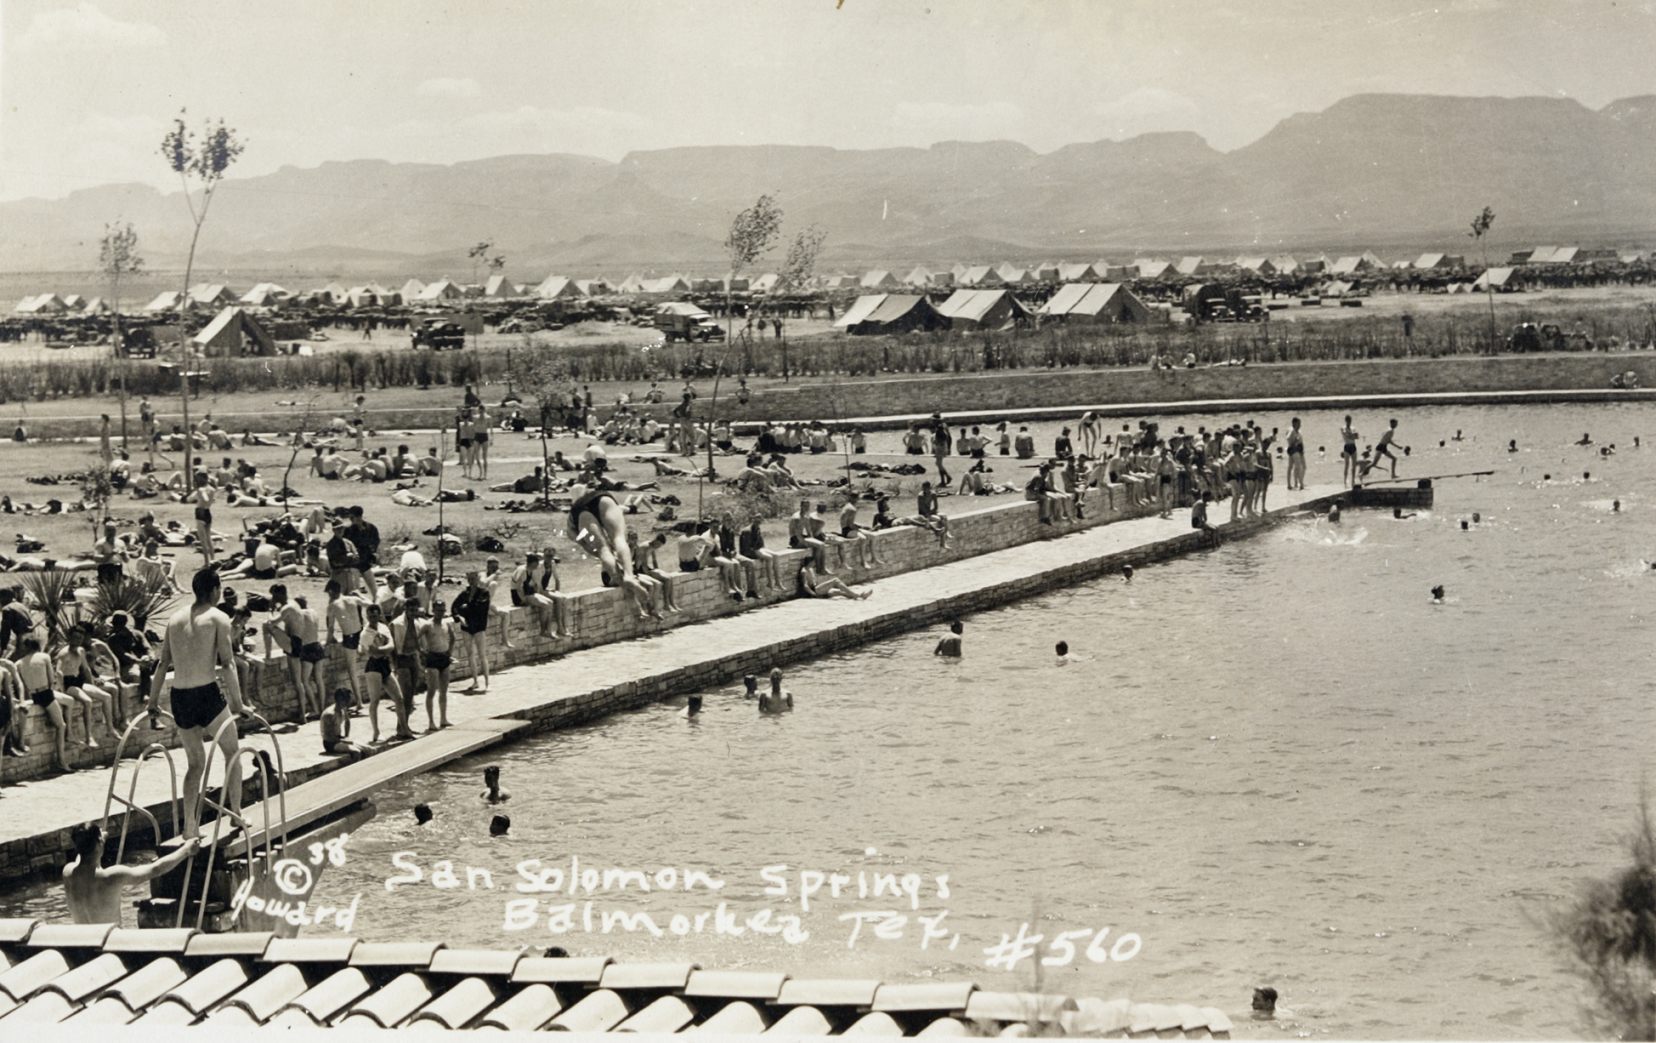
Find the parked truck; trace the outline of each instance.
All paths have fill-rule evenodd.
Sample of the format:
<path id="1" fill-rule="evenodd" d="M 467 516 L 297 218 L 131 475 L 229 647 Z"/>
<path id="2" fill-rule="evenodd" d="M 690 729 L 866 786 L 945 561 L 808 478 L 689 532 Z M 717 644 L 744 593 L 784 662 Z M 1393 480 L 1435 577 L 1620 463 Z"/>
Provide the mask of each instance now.
<path id="1" fill-rule="evenodd" d="M 654 317 L 654 326 L 663 333 L 668 343 L 677 340 L 706 342 L 725 339 L 727 333 L 708 313 L 688 302 L 673 302 L 660 306 Z"/>

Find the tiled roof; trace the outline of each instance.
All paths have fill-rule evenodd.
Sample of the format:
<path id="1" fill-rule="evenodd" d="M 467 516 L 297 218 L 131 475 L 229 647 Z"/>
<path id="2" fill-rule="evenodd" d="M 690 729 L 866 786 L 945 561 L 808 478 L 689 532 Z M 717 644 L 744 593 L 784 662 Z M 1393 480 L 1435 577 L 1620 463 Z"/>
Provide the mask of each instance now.
<path id="1" fill-rule="evenodd" d="M 1032 1020 L 1044 1034 L 1127 1037 L 1229 1038 L 1231 1021 L 1217 1009 L 986 991 L 970 983 L 886 983 L 870 980 L 793 979 L 782 973 L 704 970 L 694 963 L 615 963 L 606 958 L 540 957 L 521 951 L 450 949 L 439 943 L 369 943 L 346 937 L 280 938 L 264 934 L 204 934 L 189 930 L 131 930 L 102 925 L 61 925 L 0 918 L 0 1027 L 10 1039 L 27 1024 L 126 1025 L 161 1028 L 199 1023 L 223 1029 L 298 1027 L 550 1030 L 748 1035 L 945 1035 L 1024 1034 Z"/>

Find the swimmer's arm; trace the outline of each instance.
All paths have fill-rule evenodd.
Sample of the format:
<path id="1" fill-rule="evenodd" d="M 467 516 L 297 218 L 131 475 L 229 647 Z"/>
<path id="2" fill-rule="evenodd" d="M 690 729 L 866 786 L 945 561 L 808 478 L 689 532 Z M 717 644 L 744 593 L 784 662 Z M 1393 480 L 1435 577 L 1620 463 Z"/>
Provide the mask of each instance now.
<path id="1" fill-rule="evenodd" d="M 935 648 L 934 649 L 934 656 L 938 656 L 943 654 L 944 648 L 946 643 L 946 639 L 940 639 Z"/>
<path id="2" fill-rule="evenodd" d="M 118 879 L 129 882 L 144 882 L 166 873 L 188 858 L 200 845 L 200 838 L 189 838 L 177 850 L 149 864 L 136 866 L 118 865 L 99 869 L 96 874 L 99 879 Z"/>
<path id="3" fill-rule="evenodd" d="M 234 646 L 231 639 L 231 628 L 227 619 L 221 618 L 214 621 L 215 641 L 215 664 L 223 667 L 223 675 L 230 708 L 233 714 L 240 716 L 246 712 L 242 699 L 239 677 L 234 654 Z"/>
<path id="4" fill-rule="evenodd" d="M 150 713 L 158 712 L 160 695 L 166 676 L 172 667 L 171 628 L 163 639 L 151 683 L 147 706 Z"/>

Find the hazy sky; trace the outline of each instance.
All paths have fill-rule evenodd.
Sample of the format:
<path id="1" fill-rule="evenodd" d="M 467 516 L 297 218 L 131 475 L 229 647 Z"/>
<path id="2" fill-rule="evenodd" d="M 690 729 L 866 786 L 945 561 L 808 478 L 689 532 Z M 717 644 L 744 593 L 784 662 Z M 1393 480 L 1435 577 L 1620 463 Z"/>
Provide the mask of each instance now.
<path id="1" fill-rule="evenodd" d="M 155 147 L 175 110 L 227 118 L 249 142 L 238 176 L 356 157 L 445 163 L 508 153 L 571 152 L 616 159 L 630 150 L 696 144 L 791 143 L 860 148 L 930 144 L 939 140 L 1007 138 L 1047 151 L 1060 145 L 1159 130 L 1196 130 L 1221 149 L 1245 145 L 1290 113 L 1315 110 L 1357 92 L 1568 96 L 1594 109 L 1618 97 L 1656 93 L 1656 0 L 1442 0 L 1437 3 L 1228 0 L 847 0 L 837 11 L 832 0 L 451 0 L 94 0 L 0 0 L 0 199 L 49 196 L 115 180 L 170 184 Z"/>

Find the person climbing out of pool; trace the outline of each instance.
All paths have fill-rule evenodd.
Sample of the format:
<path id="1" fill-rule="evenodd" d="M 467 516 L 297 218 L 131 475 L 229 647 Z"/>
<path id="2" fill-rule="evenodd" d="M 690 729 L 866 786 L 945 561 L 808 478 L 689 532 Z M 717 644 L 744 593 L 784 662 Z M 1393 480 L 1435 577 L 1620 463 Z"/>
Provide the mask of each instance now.
<path id="1" fill-rule="evenodd" d="M 501 770 L 498 765 L 489 765 L 484 768 L 483 777 L 486 788 L 480 795 L 482 799 L 491 804 L 498 804 L 510 799 L 510 794 L 500 788 Z"/>
<path id="2" fill-rule="evenodd" d="M 961 621 L 955 620 L 949 626 L 950 635 L 940 639 L 934 650 L 934 656 L 940 656 L 959 659 L 962 655 L 962 643 L 963 625 Z"/>
<path id="3" fill-rule="evenodd" d="M 61 873 L 71 920 L 76 923 L 122 925 L 122 894 L 128 885 L 146 882 L 165 875 L 195 852 L 201 846 L 198 838 L 188 838 L 176 850 L 145 865 L 136 866 L 120 865 L 105 867 L 102 863 L 106 839 L 102 826 L 89 824 L 74 828 L 70 837 L 75 855 Z"/>
<path id="4" fill-rule="evenodd" d="M 792 711 L 794 707 L 793 695 L 790 691 L 783 688 L 783 673 L 780 668 L 773 668 L 769 676 L 770 692 L 759 697 L 759 712 L 778 714 Z"/>
<path id="5" fill-rule="evenodd" d="M 358 760 L 368 753 L 366 748 L 349 740 L 350 728 L 350 714 L 353 698 L 351 689 L 347 687 L 335 688 L 332 702 L 322 712 L 319 722 L 324 755 L 344 757 L 348 761 Z"/>
<path id="6" fill-rule="evenodd" d="M 193 603 L 169 618 L 152 679 L 148 707 L 152 716 L 159 711 L 161 693 L 169 670 L 174 672 L 171 694 L 171 709 L 188 762 L 184 778 L 184 819 L 181 835 L 187 839 L 198 836 L 205 767 L 204 739 L 214 740 L 220 748 L 225 768 L 223 805 L 239 817 L 241 810 L 241 769 L 238 755 L 239 733 L 232 717 L 245 714 L 237 672 L 229 618 L 217 608 L 222 584 L 216 572 L 202 568 L 192 578 Z"/>
<path id="7" fill-rule="evenodd" d="M 1358 475 L 1358 446 L 1359 434 L 1352 425 L 1352 417 L 1348 415 L 1344 419 L 1344 425 L 1340 432 L 1342 440 L 1342 483 L 1348 485 L 1355 485 Z"/>

